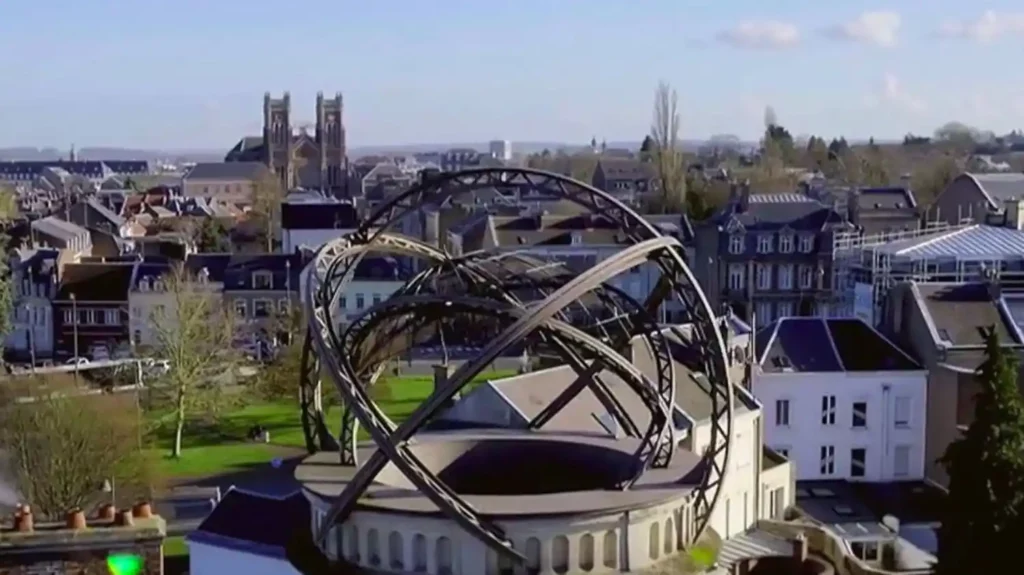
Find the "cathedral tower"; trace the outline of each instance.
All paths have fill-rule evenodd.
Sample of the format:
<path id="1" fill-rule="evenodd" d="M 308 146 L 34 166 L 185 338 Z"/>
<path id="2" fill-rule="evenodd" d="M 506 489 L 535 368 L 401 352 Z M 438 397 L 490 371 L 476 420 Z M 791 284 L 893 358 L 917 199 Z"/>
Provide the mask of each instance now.
<path id="1" fill-rule="evenodd" d="M 290 93 L 286 91 L 281 99 L 273 99 L 268 91 L 264 96 L 264 127 L 263 131 L 264 153 L 263 161 L 278 177 L 286 189 L 291 187 L 291 150 L 292 142 Z"/>
<path id="2" fill-rule="evenodd" d="M 315 135 L 320 157 L 320 171 L 324 189 L 334 191 L 346 186 L 347 174 L 346 138 L 343 118 L 343 96 L 337 92 L 333 98 L 327 99 L 322 92 L 317 94 L 316 105 L 316 131 Z"/>

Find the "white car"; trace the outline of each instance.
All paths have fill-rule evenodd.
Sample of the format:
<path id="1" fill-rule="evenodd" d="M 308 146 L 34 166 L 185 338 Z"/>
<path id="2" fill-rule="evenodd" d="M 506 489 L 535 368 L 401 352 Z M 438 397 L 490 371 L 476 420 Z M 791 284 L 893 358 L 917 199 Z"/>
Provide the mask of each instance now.
<path id="1" fill-rule="evenodd" d="M 72 357 L 64 363 L 67 365 L 86 365 L 90 363 L 89 359 L 84 357 Z"/>

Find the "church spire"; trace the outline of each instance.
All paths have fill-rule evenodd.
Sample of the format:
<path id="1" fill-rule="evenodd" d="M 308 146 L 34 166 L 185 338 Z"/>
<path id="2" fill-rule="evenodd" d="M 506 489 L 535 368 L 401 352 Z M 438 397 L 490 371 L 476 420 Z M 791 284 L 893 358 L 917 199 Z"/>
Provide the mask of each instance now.
<path id="1" fill-rule="evenodd" d="M 77 154 L 76 149 L 74 144 L 72 142 L 69 152 L 69 154 L 68 158 L 70 162 L 76 162 L 77 160 Z"/>

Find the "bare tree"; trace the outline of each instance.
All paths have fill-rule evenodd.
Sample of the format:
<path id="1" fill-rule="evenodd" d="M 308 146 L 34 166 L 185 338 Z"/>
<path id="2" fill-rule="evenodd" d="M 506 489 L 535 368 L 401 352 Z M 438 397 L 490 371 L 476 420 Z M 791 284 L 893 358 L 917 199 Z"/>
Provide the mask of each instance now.
<path id="1" fill-rule="evenodd" d="M 34 512 L 51 519 L 60 517 L 70 509 L 87 507 L 100 502 L 101 497 L 115 503 L 151 495 L 156 478 L 155 468 L 143 452 L 135 400 L 130 394 L 77 397 L 70 393 L 66 395 L 50 394 L 25 399 L 26 395 L 5 388 L 0 417 L 0 446 L 7 456 L 9 473 L 23 500 L 31 504 Z M 31 393 L 44 381 L 30 380 L 20 390 L 26 394 Z M 105 484 L 111 487 L 105 495 L 102 490 Z"/>
<path id="2" fill-rule="evenodd" d="M 240 355 L 234 350 L 235 323 L 231 313 L 223 304 L 222 296 L 199 278 L 190 277 L 180 266 L 166 280 L 168 299 L 150 319 L 154 337 L 154 355 L 169 361 L 170 369 L 157 379 L 153 387 L 165 393 L 170 408 L 166 416 L 173 426 L 174 434 L 171 457 L 181 457 L 183 434 L 186 424 L 198 416 L 214 414 L 226 404 L 222 386 L 234 378 Z"/>
<path id="3" fill-rule="evenodd" d="M 253 184 L 252 207 L 252 213 L 257 217 L 265 235 L 266 247 L 267 252 L 273 252 L 274 241 L 276 226 L 279 219 L 280 208 L 286 194 L 284 183 L 272 172 L 268 170 L 259 177 Z"/>
<path id="4" fill-rule="evenodd" d="M 678 109 L 678 94 L 668 83 L 661 82 L 656 90 L 651 135 L 654 145 L 653 156 L 655 169 L 660 187 L 662 209 L 667 212 L 682 212 L 686 205 L 685 167 L 682 152 L 679 148 L 679 135 L 680 123 Z"/>

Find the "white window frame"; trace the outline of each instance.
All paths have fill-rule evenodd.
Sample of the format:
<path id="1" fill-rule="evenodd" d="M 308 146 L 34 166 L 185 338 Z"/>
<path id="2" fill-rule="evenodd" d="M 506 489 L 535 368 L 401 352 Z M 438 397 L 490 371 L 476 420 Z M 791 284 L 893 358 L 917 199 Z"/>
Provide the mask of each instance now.
<path id="1" fill-rule="evenodd" d="M 775 403 L 775 425 L 778 427 L 789 427 L 791 416 L 791 402 L 787 397 L 782 399 L 777 399 Z"/>
<path id="2" fill-rule="evenodd" d="M 805 234 L 800 236 L 799 243 L 800 253 L 811 253 L 813 250 L 815 234 Z"/>
<path id="3" fill-rule="evenodd" d="M 261 270 L 252 272 L 252 281 L 253 289 L 260 290 L 273 290 L 273 273 L 265 270 Z M 261 286 L 259 280 L 265 280 L 267 286 Z"/>
<path id="4" fill-rule="evenodd" d="M 911 398 L 908 396 L 897 396 L 894 401 L 893 418 L 893 425 L 897 428 L 909 428 L 911 423 Z M 901 411 L 905 411 L 905 413 L 901 413 Z"/>
<path id="5" fill-rule="evenodd" d="M 365 304 L 365 296 L 361 293 L 357 293 L 355 296 L 355 306 L 356 310 L 362 310 L 366 307 Z"/>
<path id="6" fill-rule="evenodd" d="M 793 233 L 783 233 L 779 235 L 779 253 L 786 254 L 792 253 L 794 250 L 795 239 Z"/>
<path id="7" fill-rule="evenodd" d="M 792 290 L 794 286 L 794 282 L 795 268 L 794 264 L 780 264 L 778 267 L 777 277 L 778 275 L 777 284 L 779 290 Z"/>
<path id="8" fill-rule="evenodd" d="M 912 446 L 907 444 L 901 444 L 895 446 L 893 450 L 893 477 L 904 477 L 910 474 Z M 902 461 L 905 467 L 901 466 Z M 905 457 L 900 456 L 905 453 Z"/>
<path id="9" fill-rule="evenodd" d="M 771 289 L 772 277 L 772 265 L 768 263 L 755 263 L 755 277 L 757 290 L 762 291 L 767 291 Z"/>
<path id="10" fill-rule="evenodd" d="M 833 476 L 835 473 L 835 445 L 823 445 L 820 449 L 819 470 L 821 476 Z"/>
<path id="11" fill-rule="evenodd" d="M 774 234 L 764 233 L 766 234 L 759 234 L 757 242 L 757 253 L 762 254 L 771 254 L 774 250 Z"/>
<path id="12" fill-rule="evenodd" d="M 799 289 L 812 289 L 814 284 L 814 267 L 810 265 L 801 265 L 798 269 L 798 273 Z"/>
<path id="13" fill-rule="evenodd" d="M 116 325 L 120 323 L 120 314 L 118 309 L 109 309 L 105 311 L 105 323 L 108 325 Z"/>
<path id="14" fill-rule="evenodd" d="M 771 323 L 773 310 L 772 302 L 768 301 L 761 301 L 759 302 L 755 302 L 755 314 L 759 325 L 766 325 Z"/>
<path id="15" fill-rule="evenodd" d="M 868 412 L 868 402 L 865 400 L 857 400 L 852 403 L 851 410 L 851 427 L 854 429 L 866 429 L 868 420 L 867 414 Z M 858 404 L 864 405 L 864 409 L 859 412 L 857 408 Z M 862 421 L 859 426 L 857 421 L 858 415 L 859 414 Z"/>
<path id="16" fill-rule="evenodd" d="M 733 290 L 743 290 L 746 286 L 746 266 L 741 263 L 733 263 L 729 265 L 727 281 L 728 283 L 728 287 Z"/>
<path id="17" fill-rule="evenodd" d="M 275 308 L 273 299 L 267 298 L 258 298 L 253 300 L 252 304 L 253 312 L 253 318 L 258 319 L 263 319 L 271 317 L 273 315 Z M 260 307 L 264 307 L 264 312 L 262 315 L 259 313 Z"/>
<path id="18" fill-rule="evenodd" d="M 835 395 L 823 395 L 821 403 L 821 424 L 824 426 L 831 426 L 835 425 L 836 419 L 836 407 L 837 399 Z"/>
<path id="19" fill-rule="evenodd" d="M 790 301 L 779 301 L 776 305 L 776 317 L 779 318 L 794 317 L 794 302 Z"/>
<path id="20" fill-rule="evenodd" d="M 233 307 L 235 315 L 240 319 L 246 319 L 248 316 L 248 304 L 246 300 L 241 298 L 236 298 L 233 303 Z"/>
<path id="21" fill-rule="evenodd" d="M 739 255 L 745 252 L 745 238 L 744 234 L 738 233 L 734 233 L 729 236 L 729 253 L 735 255 Z"/>
<path id="22" fill-rule="evenodd" d="M 867 457 L 867 447 L 853 447 L 850 451 L 850 477 L 860 479 L 866 477 Z M 863 452 L 863 459 L 859 461 L 854 458 L 854 453 L 859 450 Z M 858 469 L 860 474 L 855 474 Z"/>

